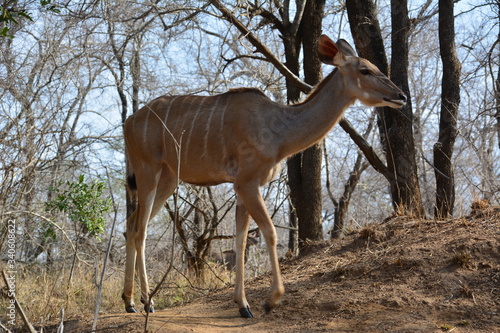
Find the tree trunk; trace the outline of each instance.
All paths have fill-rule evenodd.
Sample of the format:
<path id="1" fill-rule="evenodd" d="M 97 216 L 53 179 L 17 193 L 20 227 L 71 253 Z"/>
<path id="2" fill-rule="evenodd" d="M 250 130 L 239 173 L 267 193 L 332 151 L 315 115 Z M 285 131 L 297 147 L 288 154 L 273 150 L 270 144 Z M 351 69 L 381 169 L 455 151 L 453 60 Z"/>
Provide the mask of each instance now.
<path id="1" fill-rule="evenodd" d="M 345 220 L 346 220 L 348 209 L 352 195 L 360 179 L 362 172 L 370 165 L 366 162 L 362 163 L 363 159 L 363 155 L 359 153 L 356 160 L 355 164 L 346 183 L 344 187 L 344 191 L 339 201 L 334 213 L 334 225 L 331 234 L 331 239 L 338 238 L 342 238 L 344 235 Z"/>
<path id="2" fill-rule="evenodd" d="M 322 190 L 321 177 L 322 155 L 322 143 L 318 143 L 302 153 L 302 189 L 301 194 L 302 198 L 302 210 L 298 216 L 299 230 L 299 242 L 307 239 L 314 240 L 323 240 L 322 219 Z M 325 0 L 309 0 L 306 4 L 303 17 L 300 28 L 300 33 L 302 38 L 303 52 L 303 65 L 305 82 L 311 85 L 316 85 L 321 81 L 322 77 L 321 63 L 317 51 L 317 44 L 322 31 L 322 21 L 324 13 Z"/>
<path id="3" fill-rule="evenodd" d="M 409 214 L 415 216 L 424 216 L 425 212 L 422 204 L 417 174 L 417 168 L 415 160 L 415 150 L 413 136 L 411 101 L 401 111 L 386 107 L 376 109 L 379 117 L 378 123 L 382 145 L 386 155 L 388 171 L 392 175 L 389 179 L 391 196 L 394 209 L 398 214 Z M 346 4 L 350 26 L 358 54 L 374 63 L 384 74 L 388 74 L 388 65 L 379 23 L 376 14 L 376 6 L 372 0 L 347 0 Z M 392 8 L 392 23 L 393 27 L 392 40 L 393 52 L 391 66 L 391 80 L 409 96 L 407 73 L 408 61 L 408 31 L 409 23 L 406 1 L 400 2 L 393 0 L 391 4 Z"/>
<path id="4" fill-rule="evenodd" d="M 301 168 L 302 154 L 297 154 L 287 160 L 288 178 L 288 183 L 290 190 L 290 195 L 292 206 L 290 210 L 290 226 L 291 228 L 289 234 L 289 250 L 294 254 L 298 254 L 298 212 L 302 211 L 301 207 Z M 292 36 L 289 32 L 283 35 L 286 63 L 287 68 L 293 73 L 298 76 L 299 72 L 299 65 L 300 41 L 295 34 Z M 300 89 L 288 80 L 286 81 L 287 93 L 287 99 L 288 105 L 300 101 Z"/>
<path id="5" fill-rule="evenodd" d="M 495 89 L 496 111 L 495 118 L 496 116 L 497 125 L 496 123 L 497 131 L 497 136 L 498 146 L 500 150 L 500 69 L 499 69 L 497 74 L 497 78 L 495 84 Z M 497 1 L 497 20 L 499 24 L 500 22 L 500 1 Z M 499 29 L 497 38 L 500 42 L 500 23 L 499 25 Z M 498 59 L 499 61 L 500 63 L 500 59 Z"/>
<path id="6" fill-rule="evenodd" d="M 497 135 L 498 147 L 500 150 L 500 69 L 499 69 L 497 74 L 496 85 L 495 97 L 496 101 L 496 115 L 495 115 L 497 123 L 496 125 L 497 129 Z M 500 17 L 500 1 L 499 3 L 499 19 Z M 499 35 L 499 41 L 500 39 L 500 33 Z"/>
<path id="7" fill-rule="evenodd" d="M 388 65 L 381 33 L 379 22 L 376 16 L 376 6 L 372 0 L 346 0 L 346 5 L 351 32 L 353 37 L 358 55 L 370 61 L 376 65 L 382 73 L 387 74 L 388 72 Z"/>
<path id="8" fill-rule="evenodd" d="M 441 115 L 439 126 L 439 136 L 438 141 L 434 146 L 434 161 L 436 181 L 436 204 L 434 214 L 436 218 L 445 218 L 453 215 L 455 196 L 454 174 L 452 161 L 453 149 L 457 134 L 457 121 L 458 109 L 460 101 L 460 88 L 459 86 L 461 66 L 456 53 L 456 49 L 454 40 L 455 36 L 454 27 L 453 0 L 439 0 L 439 33 L 440 53 L 443 66 L 441 103 Z"/>
<path id="9" fill-rule="evenodd" d="M 334 216 L 334 224 L 332 229 L 330 232 L 332 239 L 344 237 L 344 230 L 349 206 L 352 195 L 355 190 L 363 172 L 367 169 L 370 164 L 368 161 L 363 162 L 363 157 L 365 156 L 361 150 L 359 150 L 355 163 L 347 181 L 344 186 L 344 191 L 338 202 L 333 197 L 333 195 L 330 190 L 329 179 L 329 175 L 327 175 L 327 189 L 331 199 L 335 207 Z M 363 135 L 364 139 L 368 138 L 373 127 L 375 114 L 373 114 L 369 119 L 367 129 Z M 328 173 L 328 166 L 327 164 L 326 172 Z M 325 152 L 325 161 L 326 159 L 326 150 Z"/>
<path id="10" fill-rule="evenodd" d="M 408 81 L 408 56 L 409 50 L 408 41 L 410 25 L 408 14 L 407 0 L 391 0 L 392 43 L 391 70 L 391 79 L 407 96 L 407 104 L 396 112 L 386 108 L 384 112 L 384 123 L 386 131 L 387 141 L 386 155 L 389 170 L 395 176 L 395 180 L 391 184 L 391 193 L 396 209 L 402 209 L 402 213 L 420 217 L 425 217 L 425 211 L 422 203 L 417 171 L 416 154 L 413 133 L 413 114 Z"/>
<path id="11" fill-rule="evenodd" d="M 299 238 L 299 248 L 306 239 L 313 240 L 319 240 L 323 239 L 322 223 L 321 172 L 322 155 L 321 142 L 296 155 L 287 161 L 289 182 L 291 199 L 295 209 L 295 216 L 291 217 L 291 221 L 298 220 Z M 306 83 L 314 85 L 320 82 L 322 76 L 321 69 L 321 63 L 317 54 L 317 44 L 321 33 L 321 29 L 325 0 L 310 1 L 306 3 L 296 40 L 301 42 L 303 46 L 303 65 Z M 298 51 L 295 55 L 298 63 Z"/>

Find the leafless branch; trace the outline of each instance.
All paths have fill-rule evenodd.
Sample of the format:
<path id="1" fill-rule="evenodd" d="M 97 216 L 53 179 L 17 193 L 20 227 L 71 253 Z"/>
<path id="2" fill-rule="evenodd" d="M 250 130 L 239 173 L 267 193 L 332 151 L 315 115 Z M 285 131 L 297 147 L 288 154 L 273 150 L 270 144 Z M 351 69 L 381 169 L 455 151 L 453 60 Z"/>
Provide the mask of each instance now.
<path id="1" fill-rule="evenodd" d="M 312 90 L 312 87 L 301 80 L 286 67 L 256 36 L 241 22 L 218 0 L 209 0 L 222 14 L 225 19 L 236 27 L 251 44 L 255 47 L 257 51 L 263 54 L 286 78 L 300 89 L 308 92 Z"/>

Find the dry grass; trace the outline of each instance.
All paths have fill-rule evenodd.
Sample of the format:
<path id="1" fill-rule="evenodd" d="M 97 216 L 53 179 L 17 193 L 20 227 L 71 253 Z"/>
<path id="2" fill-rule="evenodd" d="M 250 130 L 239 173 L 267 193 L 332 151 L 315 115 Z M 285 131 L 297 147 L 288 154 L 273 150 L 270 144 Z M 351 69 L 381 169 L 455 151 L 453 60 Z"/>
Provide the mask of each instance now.
<path id="1" fill-rule="evenodd" d="M 94 313 L 97 291 L 95 272 L 94 268 L 81 263 L 74 273 L 72 281 L 68 284 L 69 272 L 69 266 L 59 268 L 36 265 L 19 268 L 16 280 L 16 296 L 31 322 L 37 326 L 44 326 L 59 321 L 61 308 L 64 308 L 65 318 L 80 316 L 91 317 Z M 160 309 L 176 305 L 183 304 L 229 284 L 232 279 L 232 273 L 212 265 L 202 277 L 196 278 L 174 268 L 159 293 L 155 298 L 155 308 Z M 123 311 L 123 303 L 121 296 L 123 285 L 123 267 L 111 267 L 107 269 L 101 298 L 100 313 L 114 313 Z M 163 273 L 160 269 L 150 269 L 150 285 L 152 289 L 160 279 Z M 8 301 L 7 297 L 0 297 L 0 318 L 6 318 Z M 136 287 L 136 302 L 139 303 L 140 295 L 139 284 L 137 280 Z M 149 263 L 148 267 L 165 267 L 164 263 Z M 22 324 L 20 317 L 16 316 L 16 326 L 21 328 Z M 138 306 L 138 310 L 143 308 Z"/>
<path id="2" fill-rule="evenodd" d="M 94 281 L 95 277 L 93 268 L 81 265 L 75 270 L 72 282 L 68 283 L 69 269 L 64 267 L 59 269 L 54 267 L 50 268 L 37 266 L 24 267 L 18 270 L 18 274 L 16 278 L 16 297 L 32 322 L 41 325 L 59 318 L 60 311 L 63 307 L 66 315 L 70 316 L 93 313 L 94 311 L 97 289 Z M 120 292 L 121 294 L 122 276 L 115 271 L 108 275 L 104 284 L 101 310 L 105 312 L 114 311 L 121 303 Z M 3 297 L 0 301 L 1 307 L 0 316 L 4 317 L 4 310 L 8 300 Z M 20 318 L 16 318 L 20 326 Z"/>
<path id="3" fill-rule="evenodd" d="M 454 253 L 452 260 L 455 264 L 463 268 L 467 268 L 471 265 L 472 261 L 472 255 L 470 252 L 464 251 L 460 251 L 462 252 Z"/>
<path id="4" fill-rule="evenodd" d="M 175 268 L 171 271 L 163 286 L 154 299 L 156 308 L 160 309 L 184 304 L 209 293 L 229 285 L 233 279 L 233 273 L 225 270 L 221 266 L 210 264 L 200 277 L 187 273 Z M 154 288 L 164 273 L 158 270 L 152 270 L 148 273 L 150 277 L 150 288 Z M 138 290 L 136 290 L 136 301 L 140 298 Z M 158 267 L 165 267 L 164 262 Z M 122 305 L 120 302 L 120 312 Z"/>

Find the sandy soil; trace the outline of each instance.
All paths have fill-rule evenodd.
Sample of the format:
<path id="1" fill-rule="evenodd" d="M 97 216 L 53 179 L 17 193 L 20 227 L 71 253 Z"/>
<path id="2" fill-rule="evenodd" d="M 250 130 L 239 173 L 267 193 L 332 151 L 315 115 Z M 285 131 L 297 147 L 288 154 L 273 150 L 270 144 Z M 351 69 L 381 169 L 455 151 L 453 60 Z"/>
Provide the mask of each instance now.
<path id="1" fill-rule="evenodd" d="M 477 207 L 469 217 L 442 221 L 415 220 L 404 217 L 396 217 L 377 225 L 373 225 L 339 240 L 311 244 L 305 253 L 298 258 L 285 260 L 281 263 L 286 291 L 281 306 L 266 315 L 262 307 L 270 287 L 270 276 L 263 276 L 247 281 L 247 297 L 253 306 L 254 319 L 241 319 L 232 298 L 232 289 L 224 289 L 183 306 L 158 311 L 150 316 L 149 332 L 387 332 L 500 332 L 500 207 Z M 102 314 L 99 319 L 98 332 L 144 332 L 145 314 Z M 69 318 L 65 323 L 65 332 L 90 332 L 92 318 Z M 45 332 L 56 332 L 56 326 L 45 330 Z"/>

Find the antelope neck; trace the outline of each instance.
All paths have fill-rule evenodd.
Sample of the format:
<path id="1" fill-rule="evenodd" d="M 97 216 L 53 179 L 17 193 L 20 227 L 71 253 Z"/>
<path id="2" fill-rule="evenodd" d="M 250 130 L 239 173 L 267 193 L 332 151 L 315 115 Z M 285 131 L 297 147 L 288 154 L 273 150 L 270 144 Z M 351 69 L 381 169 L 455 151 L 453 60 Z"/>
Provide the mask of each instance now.
<path id="1" fill-rule="evenodd" d="M 350 105 L 354 103 L 355 99 L 346 92 L 344 80 L 342 73 L 336 69 L 326 77 L 306 99 L 304 102 L 286 108 L 284 112 L 284 118 L 287 119 L 282 133 L 283 137 L 283 143 L 280 150 L 280 157 L 283 158 L 293 155 L 309 147 L 322 140 L 338 121 L 342 117 L 344 112 Z"/>

